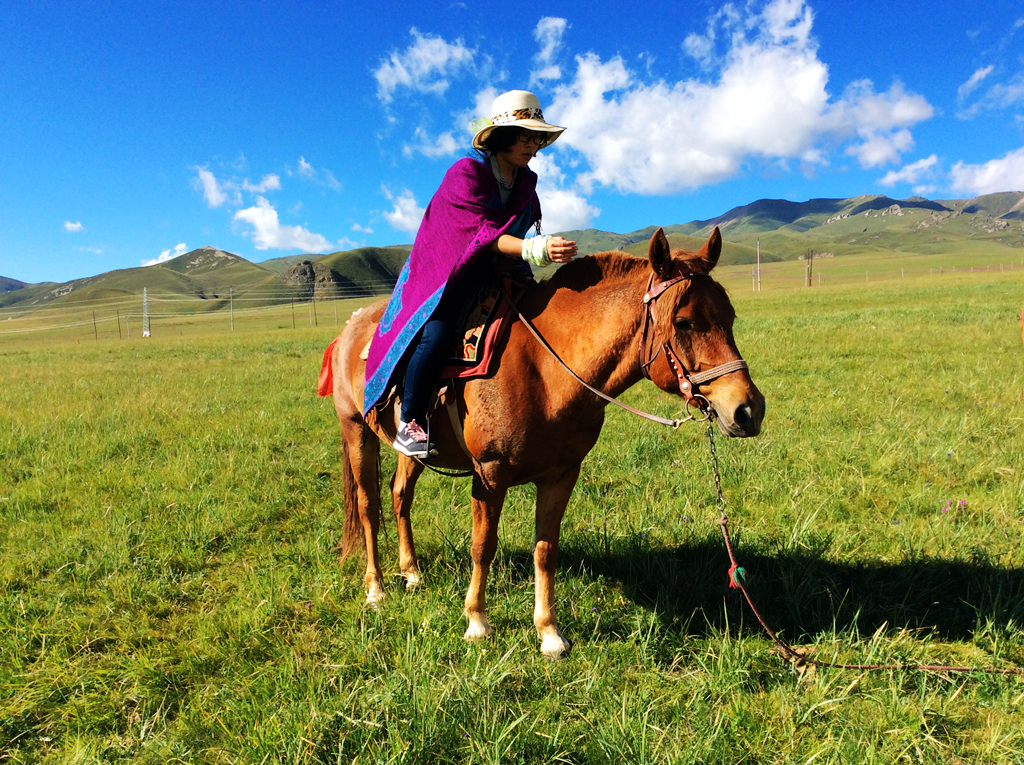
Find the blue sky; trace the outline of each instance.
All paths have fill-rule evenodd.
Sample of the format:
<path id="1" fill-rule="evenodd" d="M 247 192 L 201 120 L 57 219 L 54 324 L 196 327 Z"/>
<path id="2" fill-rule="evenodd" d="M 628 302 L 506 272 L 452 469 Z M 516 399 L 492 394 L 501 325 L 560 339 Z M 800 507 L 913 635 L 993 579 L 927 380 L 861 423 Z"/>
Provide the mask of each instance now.
<path id="1" fill-rule="evenodd" d="M 1024 188 L 1024 2 L 863 4 L 841 0 L 742 2 L 447 3 L 443 2 L 57 2 L 10 0 L 0 4 L 0 273 L 26 282 L 61 281 L 149 263 L 209 244 L 257 262 L 282 255 L 411 242 L 420 216 L 448 166 L 469 149 L 469 119 L 485 115 L 495 94 L 518 87 L 537 92 L 549 121 L 569 127 L 561 139 L 536 159 L 546 232 L 587 227 L 620 232 L 709 218 L 760 198 L 848 197 L 866 193 L 950 199 Z"/>

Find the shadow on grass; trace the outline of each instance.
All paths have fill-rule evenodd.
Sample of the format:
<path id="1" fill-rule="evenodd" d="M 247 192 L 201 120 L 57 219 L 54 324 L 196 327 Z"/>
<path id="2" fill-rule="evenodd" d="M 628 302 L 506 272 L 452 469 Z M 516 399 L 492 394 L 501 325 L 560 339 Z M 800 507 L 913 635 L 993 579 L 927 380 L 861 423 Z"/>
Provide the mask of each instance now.
<path id="1" fill-rule="evenodd" d="M 748 550 L 741 545 L 736 551 L 739 564 L 748 571 L 747 588 L 766 621 L 790 641 L 804 641 L 822 632 L 849 631 L 868 637 L 886 623 L 890 629 L 920 630 L 946 640 L 970 639 L 981 625 L 1005 626 L 1012 622 L 1018 627 L 1024 623 L 1024 570 L 995 567 L 979 552 L 970 560 L 923 558 L 896 563 L 872 561 L 844 564 L 827 560 L 820 551 L 785 551 L 770 553 Z M 583 546 L 562 545 L 559 576 L 586 573 L 620 585 L 622 593 L 641 607 L 653 610 L 665 625 L 696 636 L 741 625 L 746 634 L 762 631 L 739 591 L 728 588 L 729 559 L 720 538 L 674 547 L 653 547 L 638 539 L 629 549 L 588 549 Z"/>

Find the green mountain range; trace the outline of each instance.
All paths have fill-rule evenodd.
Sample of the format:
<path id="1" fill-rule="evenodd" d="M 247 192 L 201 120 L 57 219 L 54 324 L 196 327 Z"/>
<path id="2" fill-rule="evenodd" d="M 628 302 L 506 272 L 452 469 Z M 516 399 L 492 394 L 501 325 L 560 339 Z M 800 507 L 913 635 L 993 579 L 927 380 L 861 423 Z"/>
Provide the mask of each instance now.
<path id="1" fill-rule="evenodd" d="M 722 265 L 753 263 L 759 254 L 763 262 L 802 258 L 811 250 L 818 256 L 942 254 L 990 254 L 994 248 L 1024 248 L 1024 192 L 1003 192 L 970 199 L 934 201 L 915 196 L 902 201 L 875 194 L 846 199 L 814 199 L 801 203 L 784 200 L 759 200 L 709 220 L 663 226 L 673 247 L 699 248 L 716 225 L 720 227 L 724 241 Z M 0 307 L 29 311 L 48 306 L 82 304 L 141 296 L 144 288 L 153 300 L 189 299 L 204 311 L 222 310 L 233 299 L 244 298 L 248 306 L 270 305 L 288 301 L 374 295 L 390 291 L 412 246 L 408 245 L 369 247 L 317 256 L 295 255 L 255 263 L 212 247 L 202 247 L 161 264 L 114 271 L 65 283 L 27 284 L 0 276 Z M 617 249 L 643 255 L 656 225 L 625 234 L 590 229 L 561 233 L 578 242 L 581 254 Z"/>

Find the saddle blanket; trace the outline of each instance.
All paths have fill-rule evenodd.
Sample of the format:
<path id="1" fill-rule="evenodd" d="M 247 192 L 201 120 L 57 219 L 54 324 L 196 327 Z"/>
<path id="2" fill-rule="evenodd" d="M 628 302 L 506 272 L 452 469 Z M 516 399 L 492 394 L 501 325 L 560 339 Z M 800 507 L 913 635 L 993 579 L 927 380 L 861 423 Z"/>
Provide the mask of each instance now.
<path id="1" fill-rule="evenodd" d="M 526 286 L 502 275 L 482 283 L 474 299 L 468 302 L 461 315 L 458 324 L 461 328 L 457 334 L 447 362 L 440 375 L 441 379 L 464 379 L 486 376 L 491 372 L 491 365 L 497 343 L 514 317 L 509 304 L 502 293 L 498 280 L 502 279 L 506 291 L 511 294 L 514 288 Z"/>

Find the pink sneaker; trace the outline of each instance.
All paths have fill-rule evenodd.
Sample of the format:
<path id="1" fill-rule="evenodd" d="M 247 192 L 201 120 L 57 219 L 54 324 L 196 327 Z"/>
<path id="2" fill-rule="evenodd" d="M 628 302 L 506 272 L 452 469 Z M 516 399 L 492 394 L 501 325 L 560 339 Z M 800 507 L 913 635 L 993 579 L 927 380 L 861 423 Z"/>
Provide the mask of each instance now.
<path id="1" fill-rule="evenodd" d="M 430 455 L 432 448 L 427 433 L 413 420 L 408 423 L 400 422 L 398 431 L 393 445 L 396 450 L 408 456 L 416 458 L 424 458 Z"/>

